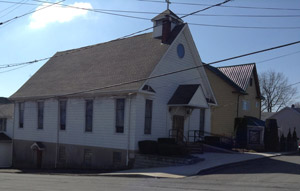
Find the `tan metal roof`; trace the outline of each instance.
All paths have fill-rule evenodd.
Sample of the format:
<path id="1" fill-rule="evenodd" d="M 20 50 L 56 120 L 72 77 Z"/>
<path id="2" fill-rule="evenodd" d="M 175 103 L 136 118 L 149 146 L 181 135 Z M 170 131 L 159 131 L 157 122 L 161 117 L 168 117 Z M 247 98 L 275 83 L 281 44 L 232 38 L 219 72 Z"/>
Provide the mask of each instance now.
<path id="1" fill-rule="evenodd" d="M 247 64 L 231 66 L 219 67 L 217 68 L 230 79 L 237 85 L 245 91 L 246 91 L 247 88 L 255 65 L 254 63 L 250 63 L 252 64 Z M 253 82 L 254 84 L 254 81 Z"/>

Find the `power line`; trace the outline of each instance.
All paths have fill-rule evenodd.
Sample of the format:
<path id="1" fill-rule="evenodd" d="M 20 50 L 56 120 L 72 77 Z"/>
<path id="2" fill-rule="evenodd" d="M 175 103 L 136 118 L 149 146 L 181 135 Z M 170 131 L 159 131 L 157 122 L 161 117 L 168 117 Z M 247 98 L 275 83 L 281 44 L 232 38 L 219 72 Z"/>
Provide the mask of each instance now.
<path id="1" fill-rule="evenodd" d="M 300 17 L 300 15 L 293 15 L 295 14 L 289 15 L 258 15 L 240 14 L 195 14 L 192 16 L 203 16 L 222 17 L 255 17 L 259 18 L 261 17 L 266 18 L 270 17 L 271 18 L 283 18 Z M 115 12 L 126 13 L 139 14 L 148 14 L 155 15 L 160 14 L 160 12 L 144 11 L 126 10 L 107 9 L 102 9 L 94 8 L 87 11 L 92 11 L 92 9 L 95 13 L 96 11 Z M 7 1 L 2 1 L 0 0 L 0 3 L 5 3 L 14 4 L 13 6 L 17 4 L 28 5 L 35 5 L 33 6 L 40 5 L 41 4 L 33 3 L 23 3 Z M 185 15 L 188 13 L 179 13 L 177 15 Z M 52 2 L 47 2 L 47 3 L 51 3 Z M 44 2 L 46 3 L 46 1 L 43 1 Z M 42 1 L 38 1 L 41 2 L 43 2 Z M 76 7 L 79 8 L 81 7 Z M 62 5 L 61 3 L 60 5 Z"/>
<path id="2" fill-rule="evenodd" d="M 5 11 L 11 9 L 9 8 L 13 8 L 15 6 L 20 4 L 17 3 L 12 3 L 14 4 L 0 11 L 0 13 L 5 12 Z M 20 3 L 25 0 L 22 0 L 18 3 Z M 1 2 L 1 1 L 0 0 L 0 2 Z"/>
<path id="3" fill-rule="evenodd" d="M 228 25 L 219 25 L 209 24 L 193 23 L 187 23 L 190 25 L 200 26 L 211 27 L 228 28 L 232 28 L 249 29 L 270 29 L 283 30 L 300 29 L 300 27 L 265 27 L 261 26 L 263 27 L 257 26 L 244 26 Z"/>
<path id="4" fill-rule="evenodd" d="M 270 61 L 284 57 L 296 54 L 300 53 L 300 51 L 296 51 L 296 52 L 291 53 L 279 56 L 264 60 L 257 62 L 255 63 L 262 63 Z"/>
<path id="5" fill-rule="evenodd" d="M 241 6 L 225 5 L 221 5 L 220 7 L 232 8 L 247 9 L 253 9 L 270 10 L 282 10 L 295 11 L 299 11 L 300 9 L 294 8 L 285 8 L 269 7 L 259 7 L 245 6 Z M 171 4 L 187 5 L 196 6 L 211 6 L 211 4 L 194 3 L 180 2 L 171 2 Z M 164 1 L 152 0 L 137 0 L 139 1 L 148 2 L 161 3 L 165 3 Z"/>
<path id="6" fill-rule="evenodd" d="M 31 11 L 22 15 L 18 16 L 15 17 L 10 19 L 3 22 L 0 22 L 0 25 L 2 25 L 12 21 L 20 18 L 31 14 L 36 12 L 47 8 L 60 3 L 65 1 L 66 0 L 62 0 L 58 2 L 57 2 L 41 8 L 33 11 Z"/>
<path id="7" fill-rule="evenodd" d="M 225 0 L 224 2 L 212 5 L 203 9 L 196 11 L 193 12 L 186 15 L 180 17 L 181 19 L 191 15 L 193 15 L 200 12 L 210 9 L 214 7 L 222 6 L 222 5 L 227 3 L 231 1 L 232 0 Z"/>
<path id="8" fill-rule="evenodd" d="M 26 62 L 11 64 L 6 65 L 2 65 L 2 68 L 14 67 L 16 66 L 32 64 L 38 62 L 50 59 L 51 58 L 62 56 L 68 54 L 69 54 L 80 51 L 88 49 L 93 47 L 94 46 L 89 46 L 87 47 L 86 47 L 72 51 L 69 51 L 63 54 L 50 57 L 40 59 Z M 155 27 L 153 26 L 130 34 L 124 36 L 117 39 L 115 40 L 118 40 L 126 38 L 142 32 L 144 32 L 153 28 Z M 197 11 L 187 14 L 187 16 L 190 16 L 197 13 L 198 12 L 208 10 L 206 9 L 202 9 L 198 11 Z M 223 3 L 231 1 L 226 0 L 225 2 Z M 214 6 L 211 6 L 207 8 L 211 8 Z M 217 4 L 215 5 L 217 6 L 221 3 Z M 75 6 L 71 6 L 69 7 L 73 7 Z M 77 8 L 79 7 L 74 7 Z M 53 3 L 52 5 L 54 5 Z M 66 6 L 68 6 L 67 4 Z M 1 70 L 1 66 L 0 68 Z"/>
<path id="9" fill-rule="evenodd" d="M 198 66 L 188 68 L 166 73 L 161 74 L 154 76 L 139 79 L 126 82 L 123 82 L 115 84 L 93 89 L 82 91 L 71 93 L 66 94 L 57 96 L 70 96 L 83 93 L 87 93 L 115 87 L 119 87 L 120 86 L 138 82 L 149 80 L 174 74 L 191 70 L 196 69 L 202 67 L 206 65 L 211 65 L 227 61 L 231 60 L 248 56 L 277 49 L 293 45 L 298 44 L 300 43 L 300 41 L 295 41 L 297 42 L 294 42 L 282 45 L 269 48 L 253 52 L 244 54 L 237 56 L 232 57 L 224 59 L 209 63 Z"/>
<path id="10" fill-rule="evenodd" d="M 149 18 L 139 17 L 135 16 L 120 14 L 114 13 L 103 11 L 98 10 L 94 9 L 80 7 L 72 6 L 73 5 L 60 4 L 60 6 L 72 8 L 77 9 L 89 11 L 100 13 L 111 15 L 124 17 L 131 18 L 139 19 L 144 20 L 152 20 Z M 45 1 L 39 0 L 33 0 L 35 1 L 45 3 L 53 4 L 53 3 Z"/>

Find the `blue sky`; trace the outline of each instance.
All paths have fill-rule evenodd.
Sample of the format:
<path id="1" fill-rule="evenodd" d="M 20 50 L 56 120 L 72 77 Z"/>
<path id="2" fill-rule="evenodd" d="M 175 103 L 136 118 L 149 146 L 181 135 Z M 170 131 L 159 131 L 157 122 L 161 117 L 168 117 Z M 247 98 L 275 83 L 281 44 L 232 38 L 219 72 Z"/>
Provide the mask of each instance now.
<path id="1" fill-rule="evenodd" d="M 112 40 L 152 26 L 151 21 L 147 20 L 129 18 L 69 8 L 63 8 L 59 6 L 53 6 L 0 26 L 0 65 L 10 64 L 29 61 L 51 56 L 58 51 L 72 49 Z M 299 17 L 250 17 L 206 16 L 191 16 L 184 18 L 184 22 L 217 25 L 257 27 L 299 27 L 299 29 L 243 29 L 228 27 L 190 26 L 191 31 L 202 60 L 207 63 L 234 56 L 283 44 L 300 40 L 300 26 Z M 284 73 L 288 78 L 290 84 L 300 81 L 299 73 L 300 65 L 300 53 L 261 63 L 259 62 L 275 57 L 300 51 L 300 44 L 252 56 L 221 63 L 214 66 L 222 66 L 257 62 L 258 73 L 270 70 Z M 216 7 L 201 13 L 213 15 L 300 15 L 300 1 L 295 0 L 235 0 L 225 5 L 235 6 L 270 7 L 293 9 L 299 10 L 278 10 L 239 8 Z M 166 10 L 166 3 L 160 3 L 146 2 L 135 0 L 65 0 L 63 4 L 85 7 L 85 8 L 123 10 L 153 12 L 158 13 Z M 27 81 L 46 61 L 42 61 L 18 69 L 12 68 L 0 69 L 0 97 L 7 97 L 11 95 Z M 0 2 L 0 23 L 7 20 L 39 8 L 43 3 L 31 0 L 13 0 L 9 2 L 18 2 L 35 4 L 8 8 L 14 4 Z M 170 9 L 177 14 L 189 13 L 206 7 L 204 6 L 174 4 L 170 4 Z M 174 0 L 174 2 L 181 2 L 215 4 L 223 1 L 207 0 Z M 151 19 L 156 14 L 139 14 L 119 13 Z M 296 101 L 300 101 L 300 93 L 298 93 Z M 49 2 L 58 2 L 54 0 Z"/>

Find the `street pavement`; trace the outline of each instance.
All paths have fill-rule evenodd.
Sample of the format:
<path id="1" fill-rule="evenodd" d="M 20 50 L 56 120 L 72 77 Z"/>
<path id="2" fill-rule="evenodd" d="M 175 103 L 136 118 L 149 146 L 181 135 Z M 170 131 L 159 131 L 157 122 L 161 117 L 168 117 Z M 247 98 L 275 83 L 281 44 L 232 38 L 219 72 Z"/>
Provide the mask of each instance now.
<path id="1" fill-rule="evenodd" d="M 235 152 L 229 153 L 221 153 L 207 152 L 203 154 L 194 155 L 197 157 L 204 159 L 204 160 L 192 165 L 179 166 L 161 167 L 157 168 L 137 169 L 132 169 L 124 171 L 117 172 L 111 173 L 102 173 L 101 176 L 145 176 L 161 178 L 182 178 L 195 175 L 202 171 L 213 168 L 230 164 L 251 160 L 282 155 L 284 153 L 250 153 L 252 152 L 244 153 L 239 153 Z"/>
<path id="2" fill-rule="evenodd" d="M 0 173 L 0 190 L 25 191 L 40 191 L 57 190 L 61 191 L 70 190 L 74 191 L 81 190 L 94 190 L 113 191 L 120 190 L 145 191 L 160 190 L 165 191 L 188 190 L 207 190 L 211 191 L 220 190 L 241 190 L 245 191 L 252 190 L 276 190 L 300 190 L 300 155 L 286 155 L 249 161 L 206 171 L 200 175 L 183 178 L 179 179 L 159 178 L 107 177 L 99 176 L 73 176 L 51 175 L 28 174 L 8 173 Z"/>

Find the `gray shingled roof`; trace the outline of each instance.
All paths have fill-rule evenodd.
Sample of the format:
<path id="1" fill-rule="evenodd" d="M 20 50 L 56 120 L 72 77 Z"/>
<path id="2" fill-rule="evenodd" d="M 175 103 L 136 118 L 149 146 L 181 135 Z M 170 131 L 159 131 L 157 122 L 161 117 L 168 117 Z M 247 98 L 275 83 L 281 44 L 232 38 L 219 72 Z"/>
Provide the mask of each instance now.
<path id="1" fill-rule="evenodd" d="M 181 18 L 176 15 L 175 13 L 168 9 L 164 11 L 158 15 L 151 19 L 151 21 L 158 20 L 162 18 L 165 18 L 166 15 L 168 15 L 172 16 L 177 19 L 179 20 L 177 21 L 183 22 Z"/>
<path id="2" fill-rule="evenodd" d="M 231 66 L 219 67 L 217 68 L 223 73 L 236 84 L 245 91 L 246 91 L 247 87 L 248 87 L 249 81 L 253 71 L 255 64 L 251 63 L 253 64 L 247 64 Z"/>
<path id="3" fill-rule="evenodd" d="M 159 39 L 152 38 L 152 32 L 124 39 L 112 41 L 78 49 L 61 52 L 57 53 L 28 80 L 16 93 L 11 96 L 11 99 L 41 98 L 49 96 L 56 96 L 70 94 L 106 86 L 135 80 L 149 77 L 154 68 L 168 49 L 169 45 L 161 43 Z M 118 91 L 132 91 L 140 88 L 144 81 L 134 83 L 92 92 L 93 93 L 98 93 Z"/>
<path id="4" fill-rule="evenodd" d="M 198 84 L 189 84 L 187 85 L 179 85 L 175 92 L 171 98 L 168 103 L 168 105 L 186 104 L 190 104 L 189 103 L 197 90 L 198 89 L 200 85 Z"/>
<path id="5" fill-rule="evenodd" d="M 13 116 L 14 108 L 14 104 L 0 104 L 0 118 L 12 118 Z"/>
<path id="6" fill-rule="evenodd" d="M 9 142 L 7 143 L 12 142 L 12 139 L 9 137 L 4 133 L 0 133 L 0 142 Z"/>

